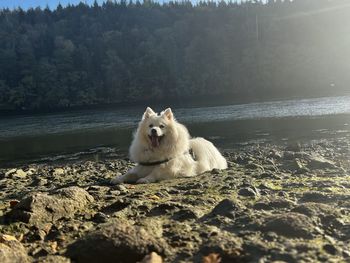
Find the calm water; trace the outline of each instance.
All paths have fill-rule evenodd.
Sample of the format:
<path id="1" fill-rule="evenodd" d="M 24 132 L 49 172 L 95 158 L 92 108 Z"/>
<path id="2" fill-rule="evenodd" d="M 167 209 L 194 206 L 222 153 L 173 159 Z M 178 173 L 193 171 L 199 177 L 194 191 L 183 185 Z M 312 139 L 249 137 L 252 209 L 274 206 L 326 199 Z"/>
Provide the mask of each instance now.
<path id="1" fill-rule="evenodd" d="M 203 136 L 209 138 L 223 148 L 229 148 L 240 143 L 258 143 L 308 139 L 339 135 L 344 136 L 349 136 L 350 130 L 350 96 L 295 100 L 212 107 L 190 108 L 177 108 L 173 109 L 177 119 L 189 126 L 192 136 Z M 102 146 L 114 146 L 125 152 L 130 142 L 132 131 L 136 126 L 145 108 L 135 108 L 119 110 L 100 110 L 78 111 L 46 115 L 8 117 L 0 119 L 0 165 L 10 161 L 37 157 L 43 155 L 85 150 L 91 148 Z"/>

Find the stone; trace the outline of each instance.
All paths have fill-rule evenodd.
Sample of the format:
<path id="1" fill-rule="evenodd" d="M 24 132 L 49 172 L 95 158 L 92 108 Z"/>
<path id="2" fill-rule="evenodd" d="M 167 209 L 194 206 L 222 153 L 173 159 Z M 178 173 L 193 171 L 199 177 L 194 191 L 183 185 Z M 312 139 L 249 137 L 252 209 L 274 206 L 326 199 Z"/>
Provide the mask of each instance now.
<path id="1" fill-rule="evenodd" d="M 16 168 L 12 168 L 14 169 L 11 169 L 6 172 L 5 173 L 5 177 L 9 177 L 10 175 L 15 173 L 17 169 Z"/>
<path id="2" fill-rule="evenodd" d="M 241 262 L 240 257 L 242 253 L 242 239 L 231 233 L 225 231 L 221 231 L 216 234 L 218 235 L 211 236 L 206 240 L 203 243 L 200 249 L 200 253 L 202 256 L 206 256 L 212 253 L 216 253 L 220 255 L 223 262 Z M 194 260 L 198 263 L 199 261 Z"/>
<path id="3" fill-rule="evenodd" d="M 302 162 L 297 158 L 295 158 L 290 164 L 290 169 L 295 170 L 299 170 L 303 168 L 304 168 L 304 166 Z"/>
<path id="4" fill-rule="evenodd" d="M 22 169 L 12 169 L 8 170 L 5 174 L 5 177 L 18 178 L 20 179 L 23 178 L 27 177 L 28 174 Z"/>
<path id="5" fill-rule="evenodd" d="M 107 263 L 111 262 L 136 262 L 142 260 L 144 257 L 152 252 L 155 252 L 163 257 L 169 253 L 169 248 L 166 242 L 161 238 L 157 238 L 147 231 L 142 227 L 132 225 L 126 221 L 114 220 L 111 222 L 101 225 L 99 229 L 91 232 L 68 247 L 66 255 L 75 262 L 94 263 L 103 262 Z"/>
<path id="6" fill-rule="evenodd" d="M 331 197 L 329 196 L 325 193 L 313 191 L 312 192 L 308 192 L 304 193 L 301 199 L 299 200 L 302 202 L 309 202 L 322 203 L 331 201 Z"/>
<path id="7" fill-rule="evenodd" d="M 256 203 L 255 203 L 253 207 L 255 208 L 253 209 L 260 210 L 273 210 L 273 207 L 270 206 L 269 203 L 262 202 L 258 202 Z"/>
<path id="8" fill-rule="evenodd" d="M 13 221 L 20 221 L 38 226 L 39 226 L 45 223 L 54 222 L 62 218 L 70 218 L 77 212 L 82 211 L 95 199 L 83 189 L 78 187 L 69 187 L 60 189 L 51 195 L 44 193 L 37 193 L 31 194 L 20 201 L 6 216 L 9 219 Z"/>
<path id="9" fill-rule="evenodd" d="M 117 190 L 121 192 L 121 193 L 128 192 L 128 190 L 125 186 L 121 184 L 116 184 L 118 185 L 114 185 L 113 188 L 115 190 Z"/>
<path id="10" fill-rule="evenodd" d="M 28 255 L 27 257 L 27 252 L 23 245 L 18 241 L 16 240 L 4 240 L 0 241 L 0 262 L 3 263 L 25 263 L 30 262 Z"/>
<path id="11" fill-rule="evenodd" d="M 99 212 L 95 214 L 93 218 L 94 222 L 100 223 L 104 223 L 108 221 L 109 217 L 109 216 L 101 212 Z"/>
<path id="12" fill-rule="evenodd" d="M 339 217 L 341 216 L 341 215 L 338 209 L 329 205 L 311 202 L 309 202 L 307 203 L 301 204 L 294 208 L 292 211 L 298 213 L 303 214 L 309 217 L 313 217 L 323 215 L 328 215 L 333 214 Z"/>
<path id="13" fill-rule="evenodd" d="M 249 169 L 264 171 L 264 167 L 262 165 L 254 163 L 248 163 L 245 167 Z"/>
<path id="14" fill-rule="evenodd" d="M 220 203 L 216 205 L 210 213 L 210 214 L 208 215 L 213 216 L 219 215 L 233 218 L 235 215 L 235 213 L 241 209 L 241 204 L 239 203 L 233 202 L 233 201 L 229 199 L 225 199 L 220 202 Z"/>
<path id="15" fill-rule="evenodd" d="M 55 176 L 59 176 L 65 174 L 65 170 L 62 168 L 55 168 L 53 171 L 53 175 Z"/>
<path id="16" fill-rule="evenodd" d="M 215 169 L 211 170 L 211 172 L 212 175 L 216 175 L 220 174 L 221 171 L 218 169 Z"/>
<path id="17" fill-rule="evenodd" d="M 310 158 L 308 165 L 308 168 L 313 169 L 321 169 L 330 168 L 332 169 L 337 168 L 334 162 L 327 159 L 319 155 L 311 155 Z"/>
<path id="18" fill-rule="evenodd" d="M 183 221 L 195 219 L 198 219 L 199 217 L 198 213 L 192 210 L 188 209 L 182 209 L 174 213 L 174 215 L 172 217 L 174 220 L 182 222 Z"/>
<path id="19" fill-rule="evenodd" d="M 301 150 L 301 144 L 298 142 L 292 142 L 294 143 L 289 143 L 286 148 L 285 150 L 288 151 L 296 152 L 300 152 Z"/>
<path id="20" fill-rule="evenodd" d="M 269 202 L 269 206 L 270 206 L 275 209 L 291 208 L 295 206 L 296 204 L 296 203 L 290 200 L 286 199 L 278 198 L 279 199 L 275 198 L 277 199 L 273 199 Z"/>
<path id="21" fill-rule="evenodd" d="M 301 214 L 295 213 L 290 212 L 285 214 L 270 216 L 267 220 L 263 225 L 263 230 L 267 231 L 271 231 L 283 236 L 293 238 L 304 238 L 309 239 L 313 237 L 313 233 L 315 229 L 313 223 L 309 217 Z"/>
<path id="22" fill-rule="evenodd" d="M 249 188 L 251 187 L 245 187 L 247 188 L 242 188 L 238 191 L 238 195 L 244 196 L 247 197 L 256 197 L 260 195 L 257 189 Z"/>
<path id="23" fill-rule="evenodd" d="M 139 263 L 163 263 L 162 257 L 157 254 L 158 253 L 153 252 L 152 253 L 144 257 L 142 261 Z"/>
<path id="24" fill-rule="evenodd" d="M 62 256 L 56 255 L 49 255 L 46 257 L 39 258 L 38 263 L 71 263 L 71 260 L 68 258 Z"/>
<path id="25" fill-rule="evenodd" d="M 325 244 L 324 246 L 323 244 L 323 249 L 328 253 L 332 255 L 335 255 L 339 253 L 338 249 L 333 245 L 331 244 Z"/>
<path id="26" fill-rule="evenodd" d="M 295 153 L 291 151 L 287 151 L 283 152 L 283 159 L 286 160 L 291 160 L 295 158 Z"/>
<path id="27" fill-rule="evenodd" d="M 315 203 L 309 202 L 311 203 L 305 203 L 298 206 L 291 210 L 294 212 L 298 213 L 303 214 L 309 217 L 319 218 L 323 226 L 329 227 L 334 230 L 339 227 L 340 227 L 344 226 L 340 219 L 342 216 L 340 210 L 335 207 L 325 204 L 319 203 Z"/>

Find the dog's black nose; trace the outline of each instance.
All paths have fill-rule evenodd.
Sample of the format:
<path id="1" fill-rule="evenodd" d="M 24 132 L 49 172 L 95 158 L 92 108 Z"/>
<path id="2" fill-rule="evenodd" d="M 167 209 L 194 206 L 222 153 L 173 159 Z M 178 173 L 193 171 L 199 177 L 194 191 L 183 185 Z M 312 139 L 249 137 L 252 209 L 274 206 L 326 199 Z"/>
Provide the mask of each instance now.
<path id="1" fill-rule="evenodd" d="M 151 131 L 152 135 L 157 135 L 157 130 L 154 128 L 152 128 Z"/>

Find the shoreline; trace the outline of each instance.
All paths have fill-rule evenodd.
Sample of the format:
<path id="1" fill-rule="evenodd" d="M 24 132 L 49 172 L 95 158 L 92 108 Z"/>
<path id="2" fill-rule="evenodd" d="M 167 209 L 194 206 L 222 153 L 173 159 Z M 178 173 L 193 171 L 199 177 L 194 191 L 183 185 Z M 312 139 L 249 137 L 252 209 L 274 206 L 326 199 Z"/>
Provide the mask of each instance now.
<path id="1" fill-rule="evenodd" d="M 23 164 L 12 169 L 0 169 L 1 200 L 0 205 L 0 249 L 7 259 L 16 256 L 22 262 L 96 262 L 102 258 L 106 262 L 136 262 L 154 251 L 167 262 L 200 262 L 208 255 L 218 254 L 224 262 L 247 262 L 283 260 L 288 262 L 311 261 L 350 261 L 350 252 L 348 248 L 350 236 L 350 144 L 348 136 L 285 146 L 272 144 L 251 144 L 224 151 L 230 167 L 223 171 L 214 170 L 192 178 L 181 178 L 148 185 L 128 185 L 109 186 L 109 180 L 117 174 L 122 174 L 133 165 L 123 154 L 106 153 L 106 159 L 94 160 L 62 160 L 52 163 Z M 123 255 L 118 254 L 123 249 Z"/>
<path id="2" fill-rule="evenodd" d="M 327 139 L 341 138 L 350 134 L 350 114 L 339 114 L 337 115 L 310 117 L 299 117 L 269 118 L 246 120 L 238 120 L 228 121 L 224 120 L 196 122 L 183 122 L 188 128 L 193 137 L 203 137 L 208 139 L 220 148 L 225 149 L 239 148 L 241 144 L 261 142 L 263 144 L 269 143 L 272 144 L 283 145 L 297 141 L 302 143 L 306 143 L 312 139 L 318 140 Z M 7 137 L 3 134 L 0 140 L 0 168 L 9 167 L 17 163 L 24 164 L 39 160 L 48 160 L 61 157 L 61 159 L 73 157 L 73 159 L 78 155 L 89 155 L 100 154 L 104 155 L 104 151 L 110 152 L 117 148 L 116 154 L 120 154 L 127 153 L 134 129 L 136 129 L 136 124 L 132 126 L 120 128 L 116 127 L 83 129 L 72 131 L 45 134 L 27 135 Z"/>

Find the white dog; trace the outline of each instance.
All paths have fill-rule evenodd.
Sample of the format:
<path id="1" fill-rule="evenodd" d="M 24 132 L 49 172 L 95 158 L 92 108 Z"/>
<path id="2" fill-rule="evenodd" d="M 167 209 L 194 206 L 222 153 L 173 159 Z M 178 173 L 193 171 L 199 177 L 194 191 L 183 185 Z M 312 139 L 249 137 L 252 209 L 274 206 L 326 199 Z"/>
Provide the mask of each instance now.
<path id="1" fill-rule="evenodd" d="M 151 183 L 162 180 L 177 177 L 185 177 L 197 175 L 215 168 L 220 169 L 227 169 L 227 163 L 225 159 L 212 143 L 202 138 L 197 138 L 191 139 L 188 131 L 185 126 L 176 121 L 170 108 L 168 108 L 159 114 L 156 114 L 152 109 L 148 107 L 143 115 L 142 119 L 139 124 L 129 151 L 131 160 L 138 164 L 135 167 L 128 171 L 125 175 L 116 177 L 111 180 L 111 184 L 128 183 Z"/>

